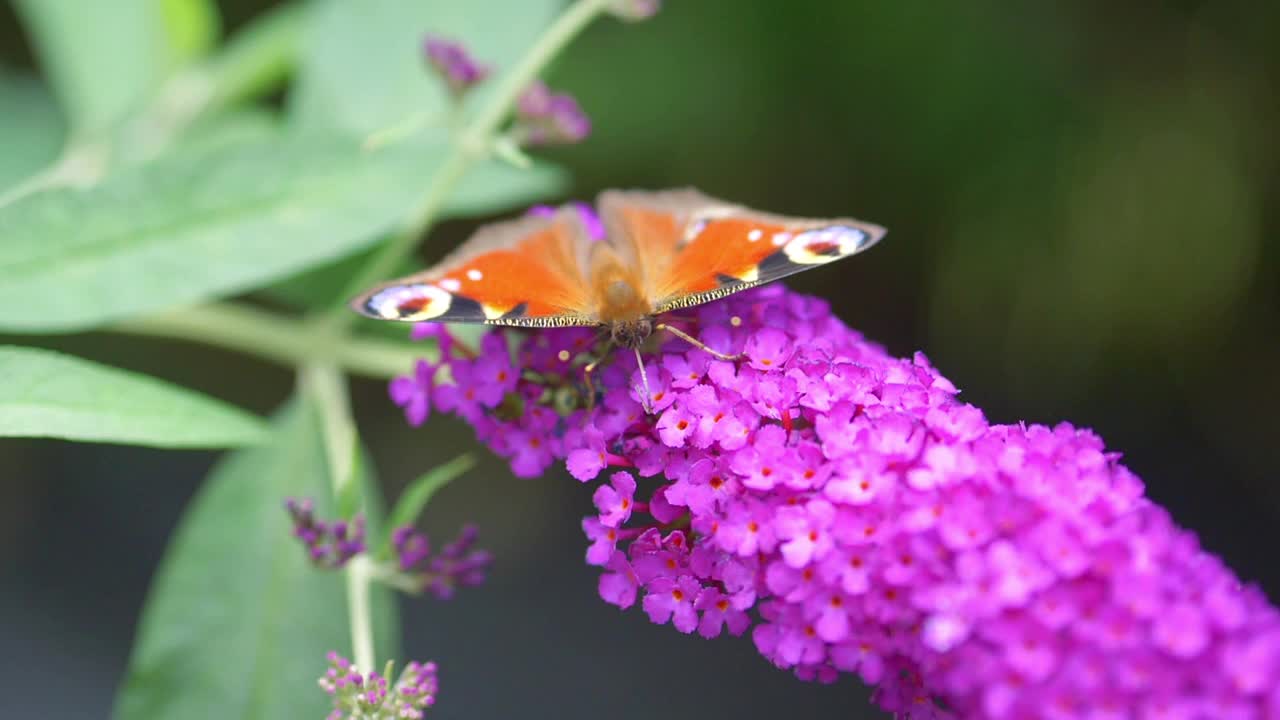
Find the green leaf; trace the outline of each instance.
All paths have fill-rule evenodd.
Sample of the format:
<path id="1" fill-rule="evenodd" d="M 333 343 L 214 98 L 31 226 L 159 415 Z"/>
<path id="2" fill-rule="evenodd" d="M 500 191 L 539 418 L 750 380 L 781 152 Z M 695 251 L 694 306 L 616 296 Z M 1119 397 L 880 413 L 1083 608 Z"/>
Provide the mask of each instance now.
<path id="1" fill-rule="evenodd" d="M 384 557 L 390 553 L 390 535 L 396 528 L 414 524 L 422 511 L 437 491 L 475 466 L 475 460 L 470 454 L 463 454 L 448 462 L 434 468 L 418 478 L 403 491 L 386 522 L 384 536 L 379 544 L 378 557 Z"/>
<path id="2" fill-rule="evenodd" d="M 0 346 L 0 436 L 15 437 L 44 437 L 176 448 L 210 448 L 248 444 L 261 440 L 265 429 L 257 418 L 234 407 L 195 392 L 139 374 L 123 371 L 47 350 L 26 347 Z"/>
<path id="3" fill-rule="evenodd" d="M 64 122 L 53 98 L 46 89 L 34 78 L 0 69 L 0 137 L 4 137 L 4 151 L 0 153 L 0 191 L 55 162 L 65 134 Z"/>
<path id="4" fill-rule="evenodd" d="M 556 15 L 563 3 L 558 0 L 473 0 L 458 2 L 451 0 L 322 0 L 316 7 L 308 27 L 298 82 L 290 98 L 290 107 L 297 122 L 310 126 L 336 126 L 363 134 L 397 124 L 409 116 L 446 110 L 447 94 L 424 67 L 421 44 L 426 33 L 442 35 L 462 42 L 477 60 L 500 71 L 510 67 Z M 492 85 L 482 86 L 480 95 Z"/>
<path id="5" fill-rule="evenodd" d="M 328 698 L 315 684 L 325 667 L 324 653 L 333 649 L 350 656 L 350 640 L 342 573 L 313 569 L 302 546 L 291 536 L 290 519 L 281 505 L 286 497 L 315 497 L 320 514 L 329 513 L 328 482 L 319 424 L 312 408 L 303 401 L 279 413 L 272 444 L 234 453 L 216 467 L 181 522 L 150 589 L 127 674 L 116 701 L 115 720 L 320 718 L 327 712 Z M 382 657 L 395 657 L 386 637 L 399 637 L 392 598 L 384 589 L 374 587 L 375 619 L 382 621 Z"/>
<path id="6" fill-rule="evenodd" d="M 33 42 L 36 54 L 75 130 L 88 132 L 104 129 L 139 106 L 169 73 L 209 43 L 207 25 L 217 16 L 205 0 L 114 0 L 110 3 L 93 0 L 15 0 L 15 6 Z"/>
<path id="7" fill-rule="evenodd" d="M 445 144 L 424 139 L 365 152 L 356 141 L 331 134 L 269 136 L 242 143 L 202 145 L 166 154 L 150 164 L 125 170 L 88 189 L 61 188 L 30 195 L 0 209 L 0 330 L 31 332 L 74 331 L 139 314 L 247 291 L 365 248 L 405 218 L 446 151 Z M 546 196 L 560 186 L 561 174 L 544 168 L 525 173 L 490 162 L 466 177 L 444 209 L 444 216 L 483 212 Z"/>

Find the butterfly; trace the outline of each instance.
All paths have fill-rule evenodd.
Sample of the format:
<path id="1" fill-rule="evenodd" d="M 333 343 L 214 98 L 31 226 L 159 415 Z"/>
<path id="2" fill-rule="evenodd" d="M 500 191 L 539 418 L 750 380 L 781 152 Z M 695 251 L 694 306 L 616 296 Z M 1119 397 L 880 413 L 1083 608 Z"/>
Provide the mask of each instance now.
<path id="1" fill-rule="evenodd" d="M 764 213 L 706 196 L 693 188 L 662 191 L 604 191 L 596 201 L 603 233 L 569 205 L 547 216 L 531 216 L 484 226 L 439 264 L 425 271 L 376 286 L 351 301 L 353 310 L 375 319 L 409 322 L 453 322 L 536 328 L 590 326 L 606 329 L 610 342 L 638 351 L 654 330 L 667 330 L 721 358 L 731 358 L 706 347 L 678 329 L 656 320 L 669 311 L 698 305 L 858 253 L 877 243 L 886 231 L 882 227 L 852 219 L 805 219 Z"/>

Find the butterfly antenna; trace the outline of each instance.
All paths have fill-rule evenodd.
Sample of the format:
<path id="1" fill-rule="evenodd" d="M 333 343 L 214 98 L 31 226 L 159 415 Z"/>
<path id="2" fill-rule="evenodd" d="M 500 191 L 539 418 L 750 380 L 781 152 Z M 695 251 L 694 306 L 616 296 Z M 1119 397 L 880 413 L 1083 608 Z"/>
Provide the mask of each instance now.
<path id="1" fill-rule="evenodd" d="M 638 347 L 632 348 L 637 361 L 642 382 L 643 389 L 642 404 L 646 414 L 652 414 L 652 409 L 651 400 L 652 396 L 645 366 Z"/>
<path id="2" fill-rule="evenodd" d="M 743 358 L 745 354 L 741 353 L 730 355 L 719 352 L 679 329 L 665 323 L 660 323 L 654 326 L 654 330 L 666 331 L 694 346 L 699 348 L 719 359 L 727 361 L 735 361 Z"/>

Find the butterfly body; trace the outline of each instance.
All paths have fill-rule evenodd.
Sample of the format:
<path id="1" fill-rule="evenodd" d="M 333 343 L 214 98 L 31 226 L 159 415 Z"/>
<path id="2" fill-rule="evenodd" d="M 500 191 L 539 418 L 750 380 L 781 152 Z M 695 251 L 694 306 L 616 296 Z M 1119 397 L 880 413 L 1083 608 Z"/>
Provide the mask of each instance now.
<path id="1" fill-rule="evenodd" d="M 656 327 L 655 318 L 669 311 L 697 305 L 862 251 L 879 241 L 883 228 L 851 219 L 811 220 L 760 213 L 688 190 L 654 192 L 608 191 L 598 201 L 602 223 L 590 222 L 570 206 L 546 216 L 533 216 L 484 227 L 433 269 L 375 287 L 351 302 L 354 310 L 373 318 L 409 322 L 465 322 L 524 327 L 598 326 L 607 329 L 614 343 L 637 349 Z"/>

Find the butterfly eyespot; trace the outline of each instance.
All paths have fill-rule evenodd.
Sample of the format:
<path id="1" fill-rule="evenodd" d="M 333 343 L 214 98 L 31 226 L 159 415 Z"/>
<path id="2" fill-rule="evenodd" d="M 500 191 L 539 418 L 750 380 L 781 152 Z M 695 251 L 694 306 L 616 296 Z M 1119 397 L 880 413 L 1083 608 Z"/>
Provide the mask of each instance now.
<path id="1" fill-rule="evenodd" d="M 784 252 L 789 260 L 794 263 L 808 265 L 826 263 L 852 254 L 864 248 L 871 240 L 870 235 L 861 229 L 848 226 L 829 226 L 799 233 L 785 245 Z"/>
<path id="2" fill-rule="evenodd" d="M 447 312 L 452 302 L 452 295 L 444 289 L 433 285 L 423 284 L 388 287 L 371 295 L 365 303 L 366 309 L 370 314 L 389 320 L 414 321 L 427 320 L 441 316 Z"/>

